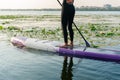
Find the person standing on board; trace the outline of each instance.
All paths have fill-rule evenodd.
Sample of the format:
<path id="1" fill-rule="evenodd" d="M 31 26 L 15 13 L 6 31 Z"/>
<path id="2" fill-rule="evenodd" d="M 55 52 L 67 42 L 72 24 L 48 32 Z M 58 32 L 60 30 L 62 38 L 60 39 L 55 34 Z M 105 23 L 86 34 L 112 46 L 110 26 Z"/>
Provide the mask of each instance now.
<path id="1" fill-rule="evenodd" d="M 61 24 L 63 32 L 64 41 L 64 45 L 60 46 L 64 48 L 68 46 L 73 46 L 73 42 L 74 34 L 72 27 L 72 25 L 75 13 L 75 8 L 73 4 L 74 0 L 63 0 L 62 7 L 61 20 Z M 68 32 L 67 31 L 69 31 L 70 40 L 70 44 L 68 44 Z M 67 29 L 68 29 L 69 30 L 67 30 Z"/>

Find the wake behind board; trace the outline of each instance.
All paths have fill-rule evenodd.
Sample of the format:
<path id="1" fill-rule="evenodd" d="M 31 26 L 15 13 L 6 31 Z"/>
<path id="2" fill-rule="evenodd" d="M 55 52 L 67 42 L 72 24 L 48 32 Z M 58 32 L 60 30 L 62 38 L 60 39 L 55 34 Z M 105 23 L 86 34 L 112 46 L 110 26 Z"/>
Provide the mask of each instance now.
<path id="1" fill-rule="evenodd" d="M 58 47 L 62 44 L 60 42 L 56 41 L 41 40 L 33 38 L 19 37 L 12 37 L 11 39 L 11 43 L 15 46 L 19 47 L 34 48 L 32 49 L 42 50 L 46 51 L 55 52 L 55 54 L 59 54 L 61 56 L 67 56 L 71 57 L 84 58 L 99 60 L 105 61 L 120 62 L 120 51 L 116 51 L 105 49 L 94 48 L 82 47 L 70 49 L 68 48 L 69 49 L 65 48 L 62 48 Z"/>

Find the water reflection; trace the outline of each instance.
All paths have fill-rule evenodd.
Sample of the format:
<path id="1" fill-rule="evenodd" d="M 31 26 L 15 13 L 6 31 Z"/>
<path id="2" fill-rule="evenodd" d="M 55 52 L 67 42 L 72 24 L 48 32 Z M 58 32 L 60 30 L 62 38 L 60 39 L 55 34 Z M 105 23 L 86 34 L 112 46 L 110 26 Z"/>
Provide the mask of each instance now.
<path id="1" fill-rule="evenodd" d="M 72 72 L 73 60 L 72 56 L 71 58 L 70 56 L 69 63 L 68 62 L 68 57 L 65 57 L 64 59 L 62 72 L 61 75 L 61 80 L 72 80 L 73 75 Z"/>

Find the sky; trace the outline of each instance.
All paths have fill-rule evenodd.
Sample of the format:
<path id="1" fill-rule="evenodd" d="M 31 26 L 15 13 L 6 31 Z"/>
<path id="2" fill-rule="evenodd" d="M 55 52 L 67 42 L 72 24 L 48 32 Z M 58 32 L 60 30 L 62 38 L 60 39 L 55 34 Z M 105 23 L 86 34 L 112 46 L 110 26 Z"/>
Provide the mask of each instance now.
<path id="1" fill-rule="evenodd" d="M 61 8 L 57 1 L 58 0 L 0 0 L 0 9 L 35 9 L 50 8 Z M 85 6 L 97 6 L 101 7 L 105 4 L 111 4 L 113 6 L 120 6 L 120 0 L 73 0 L 75 1 L 74 4 L 76 7 Z M 61 3 L 63 0 L 60 0 Z"/>

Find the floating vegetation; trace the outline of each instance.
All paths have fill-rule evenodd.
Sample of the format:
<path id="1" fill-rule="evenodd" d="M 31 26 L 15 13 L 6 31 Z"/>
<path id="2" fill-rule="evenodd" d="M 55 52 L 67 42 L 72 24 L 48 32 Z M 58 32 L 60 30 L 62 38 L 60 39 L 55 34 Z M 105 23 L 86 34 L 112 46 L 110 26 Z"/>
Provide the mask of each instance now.
<path id="1" fill-rule="evenodd" d="M 110 28 L 109 26 L 109 28 L 106 26 L 98 24 L 91 24 L 89 23 L 88 25 L 84 26 L 85 25 L 80 25 L 79 28 L 82 32 L 82 33 L 86 39 L 91 45 L 91 46 L 96 48 L 99 47 L 106 46 L 110 45 L 106 42 L 106 40 L 111 38 L 111 40 L 115 39 L 113 40 L 119 39 L 120 34 L 120 30 L 119 27 Z M 34 38 L 42 39 L 57 40 L 63 41 L 63 37 L 61 28 L 53 28 L 55 29 L 49 28 L 38 28 L 24 29 L 17 28 L 16 26 L 10 26 L 6 28 L 5 28 L 2 26 L 0 26 L 0 29 L 2 32 L 7 34 L 9 38 L 13 37 L 14 36 L 24 36 Z M 77 44 L 84 45 L 85 45 L 84 40 L 83 40 L 78 32 L 75 27 L 73 27 L 74 29 L 75 37 L 74 35 L 75 40 L 74 38 L 75 44 L 77 41 Z M 118 41 L 119 43 L 119 40 Z"/>
<path id="2" fill-rule="evenodd" d="M 17 16 L 13 15 L 2 15 L 1 17 L 0 15 L 0 19 L 10 19 L 23 18 L 29 18 L 31 16 L 18 15 L 20 16 L 16 15 Z"/>
<path id="3" fill-rule="evenodd" d="M 58 28 L 58 26 L 59 23 L 60 25 L 60 15 L 40 15 L 36 16 L 18 15 L 2 15 L 4 16 L 0 16 L 0 19 L 2 20 L 3 18 L 3 21 L 1 21 L 0 27 L 0 32 L 8 35 L 9 39 L 10 38 L 14 36 L 24 36 L 34 38 L 45 39 L 54 40 L 58 40 L 63 41 L 63 37 L 61 27 Z M 76 15 L 75 17 L 76 21 L 74 22 L 81 22 L 77 24 L 78 28 L 86 39 L 92 46 L 92 47 L 96 47 L 109 46 L 111 42 L 111 44 L 116 43 L 116 44 L 120 43 L 120 37 L 119 39 L 120 34 L 120 24 L 117 22 L 119 25 L 115 26 L 117 25 L 108 26 L 114 23 L 112 23 L 110 18 L 108 21 L 108 18 L 115 17 L 117 17 L 114 19 L 118 19 L 120 17 L 112 15 L 108 16 L 100 15 Z M 79 33 L 76 29 L 77 28 L 73 27 L 74 33 L 74 41 L 76 44 L 85 45 L 84 41 Z M 42 22 L 45 23 L 45 21 L 52 22 L 51 24 L 52 24 L 57 27 L 54 27 L 46 28 L 46 23 L 45 25 L 44 23 L 41 27 L 39 23 L 43 23 Z M 83 20 L 88 19 L 88 22 Z M 56 24 L 53 23 L 59 22 Z M 21 26 L 22 23 L 23 29 Z M 25 26 L 23 25 L 25 22 Z M 85 22 L 82 23 L 82 21 L 83 21 Z M 49 25 L 50 24 L 48 23 L 47 25 Z M 37 25 L 36 23 L 37 21 Z M 26 25 L 27 23 L 27 27 Z M 113 41 L 115 42 L 112 42 Z"/>
<path id="4" fill-rule="evenodd" d="M 4 27 L 2 26 L 0 26 L 0 30 L 3 30 Z"/>
<path id="5" fill-rule="evenodd" d="M 10 24 L 10 22 L 6 21 L 2 23 L 3 25 L 8 24 Z"/>
<path id="6" fill-rule="evenodd" d="M 6 28 L 9 30 L 19 30 L 21 29 L 14 26 L 10 26 Z"/>

